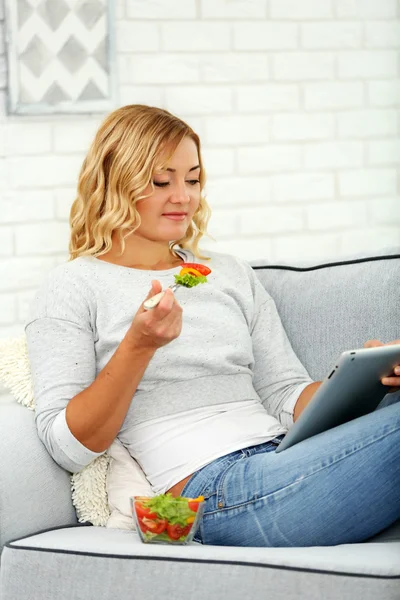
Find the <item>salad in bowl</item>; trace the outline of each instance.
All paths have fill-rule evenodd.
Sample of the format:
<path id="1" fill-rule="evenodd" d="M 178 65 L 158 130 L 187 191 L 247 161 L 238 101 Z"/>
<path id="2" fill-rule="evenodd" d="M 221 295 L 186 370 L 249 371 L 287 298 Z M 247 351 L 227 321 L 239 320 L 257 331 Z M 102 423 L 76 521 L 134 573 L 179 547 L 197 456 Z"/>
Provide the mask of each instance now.
<path id="1" fill-rule="evenodd" d="M 191 542 L 199 525 L 204 509 L 204 497 L 190 498 L 180 496 L 174 497 L 169 493 L 152 497 L 134 496 L 130 498 L 133 518 L 139 535 L 142 542 L 149 543 L 176 544 L 180 545 L 187 544 Z"/>

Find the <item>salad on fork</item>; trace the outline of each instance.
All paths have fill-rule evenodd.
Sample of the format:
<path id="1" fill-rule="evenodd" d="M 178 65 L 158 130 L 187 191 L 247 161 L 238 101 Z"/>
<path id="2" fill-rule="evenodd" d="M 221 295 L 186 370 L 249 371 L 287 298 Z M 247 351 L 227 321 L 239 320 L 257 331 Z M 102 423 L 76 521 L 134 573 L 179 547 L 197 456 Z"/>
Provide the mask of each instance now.
<path id="1" fill-rule="evenodd" d="M 180 271 L 179 275 L 174 275 L 175 283 L 168 287 L 174 291 L 180 286 L 191 288 L 201 283 L 207 283 L 207 276 L 212 272 L 210 268 L 204 265 L 196 263 L 185 263 L 184 267 Z M 143 306 L 146 310 L 150 310 L 159 304 L 166 291 L 162 291 L 151 298 L 145 301 Z"/>

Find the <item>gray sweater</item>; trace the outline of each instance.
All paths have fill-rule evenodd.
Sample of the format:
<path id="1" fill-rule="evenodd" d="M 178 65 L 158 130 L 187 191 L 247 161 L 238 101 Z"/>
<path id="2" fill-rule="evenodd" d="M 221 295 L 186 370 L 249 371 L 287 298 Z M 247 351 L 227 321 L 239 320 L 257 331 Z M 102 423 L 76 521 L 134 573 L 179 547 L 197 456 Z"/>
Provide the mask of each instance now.
<path id="1" fill-rule="evenodd" d="M 293 410 L 299 394 L 312 380 L 292 349 L 273 301 L 260 282 L 248 262 L 232 255 L 212 251 L 202 252 L 212 260 L 202 261 L 187 250 L 177 249 L 185 262 L 204 262 L 212 270 L 207 282 L 190 289 L 181 287 L 174 293 L 183 309 L 183 327 L 179 337 L 156 351 L 139 384 L 120 432 L 125 434 L 146 421 L 210 405 L 248 400 L 258 400 L 269 414 L 288 429 L 293 421 Z M 36 422 L 40 438 L 55 461 L 69 471 L 78 472 L 100 454 L 87 449 L 71 433 L 65 420 L 65 409 L 70 399 L 89 386 L 114 354 L 151 286 L 151 279 L 158 279 L 164 288 L 174 283 L 173 275 L 179 273 L 181 266 L 162 271 L 141 270 L 110 264 L 92 257 L 79 257 L 52 270 L 36 294 L 29 320 L 25 327 L 36 405 Z"/>

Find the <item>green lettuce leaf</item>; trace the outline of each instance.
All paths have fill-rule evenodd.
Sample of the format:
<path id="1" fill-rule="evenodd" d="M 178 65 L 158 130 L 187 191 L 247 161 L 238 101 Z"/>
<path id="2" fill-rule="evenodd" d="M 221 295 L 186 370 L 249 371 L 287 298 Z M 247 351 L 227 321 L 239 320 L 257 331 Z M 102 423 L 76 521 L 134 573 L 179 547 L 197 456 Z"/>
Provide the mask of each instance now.
<path id="1" fill-rule="evenodd" d="M 162 494 L 151 498 L 142 503 L 153 511 L 162 519 L 167 519 L 170 524 L 178 524 L 183 527 L 187 525 L 187 519 L 196 515 L 194 511 L 190 510 L 188 504 L 188 499 L 179 496 L 175 498 L 170 493 Z"/>
<path id="2" fill-rule="evenodd" d="M 178 275 L 174 275 L 175 281 L 181 285 L 182 285 L 189 288 L 193 287 L 201 283 L 206 283 L 207 281 L 207 277 L 205 276 L 197 276 L 187 273 L 186 273 L 182 276 Z"/>

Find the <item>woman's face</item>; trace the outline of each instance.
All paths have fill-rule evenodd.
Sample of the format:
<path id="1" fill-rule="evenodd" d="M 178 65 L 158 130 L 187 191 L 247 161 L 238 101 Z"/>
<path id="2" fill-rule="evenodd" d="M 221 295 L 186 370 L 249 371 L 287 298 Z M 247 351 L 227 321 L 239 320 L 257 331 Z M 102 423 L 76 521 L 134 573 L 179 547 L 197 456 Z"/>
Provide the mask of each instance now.
<path id="1" fill-rule="evenodd" d="M 189 137 L 185 137 L 180 143 L 168 163 L 163 169 L 156 170 L 153 175 L 154 192 L 152 192 L 150 183 L 144 194 L 152 194 L 147 198 L 137 202 L 136 207 L 141 217 L 141 226 L 134 232 L 154 241 L 170 241 L 183 238 L 200 203 L 200 184 L 199 180 L 200 172 L 198 152 L 195 142 Z M 181 216 L 174 218 L 166 215 L 172 213 L 181 213 Z"/>

